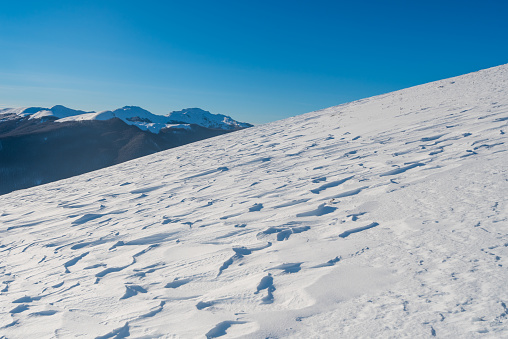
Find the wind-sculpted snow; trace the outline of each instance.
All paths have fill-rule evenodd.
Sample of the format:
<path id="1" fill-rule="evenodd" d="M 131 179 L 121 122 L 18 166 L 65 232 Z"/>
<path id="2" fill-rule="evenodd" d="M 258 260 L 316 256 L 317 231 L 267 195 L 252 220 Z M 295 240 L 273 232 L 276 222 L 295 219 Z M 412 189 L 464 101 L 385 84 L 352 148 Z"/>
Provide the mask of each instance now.
<path id="1" fill-rule="evenodd" d="M 85 337 L 90 338 L 199 338 L 236 337 L 259 338 L 322 338 L 383 337 L 500 338 L 508 336 L 508 235 L 508 142 L 508 65 L 387 94 L 212 138 L 62 181 L 0 196 L 0 337 L 15 338 Z"/>

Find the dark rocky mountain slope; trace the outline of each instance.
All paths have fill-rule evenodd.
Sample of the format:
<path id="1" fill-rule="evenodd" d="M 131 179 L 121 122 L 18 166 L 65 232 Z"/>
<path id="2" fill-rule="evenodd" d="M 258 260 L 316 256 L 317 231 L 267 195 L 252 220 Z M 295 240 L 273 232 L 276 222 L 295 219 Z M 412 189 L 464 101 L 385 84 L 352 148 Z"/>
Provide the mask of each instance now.
<path id="1" fill-rule="evenodd" d="M 26 117 L 11 117 L 0 122 L 0 194 L 5 194 L 15 190 L 26 188 L 85 173 L 181 145 L 230 132 L 232 130 L 214 129 L 192 124 L 177 128 L 162 128 L 159 133 L 153 133 L 128 124 L 118 118 L 106 120 L 94 120 L 72 121 L 55 123 L 56 118 L 48 117 L 41 119 L 30 119 Z"/>

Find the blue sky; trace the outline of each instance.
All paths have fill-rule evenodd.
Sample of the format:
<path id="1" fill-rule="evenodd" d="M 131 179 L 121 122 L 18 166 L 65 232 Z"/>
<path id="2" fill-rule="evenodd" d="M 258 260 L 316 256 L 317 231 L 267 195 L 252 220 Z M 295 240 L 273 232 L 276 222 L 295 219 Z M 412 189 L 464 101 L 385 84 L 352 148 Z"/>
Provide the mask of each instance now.
<path id="1" fill-rule="evenodd" d="M 238 120 L 256 123 L 263 123 L 407 87 L 508 63 L 508 1 L 280 1 L 127 1 L 90 1 L 0 1 L 0 107 L 41 106 L 45 107 L 59 104 L 83 110 L 106 110 L 128 105 L 140 106 L 158 114 L 189 107 L 199 107 L 215 113 L 227 114 Z"/>

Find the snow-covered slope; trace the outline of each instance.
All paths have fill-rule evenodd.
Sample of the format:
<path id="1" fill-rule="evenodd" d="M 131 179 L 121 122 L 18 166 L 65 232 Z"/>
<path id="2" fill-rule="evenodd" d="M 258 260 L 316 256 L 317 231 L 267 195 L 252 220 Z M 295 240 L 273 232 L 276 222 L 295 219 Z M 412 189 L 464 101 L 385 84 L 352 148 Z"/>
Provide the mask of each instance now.
<path id="1" fill-rule="evenodd" d="M 61 105 L 57 105 L 48 110 L 41 110 L 34 114 L 31 114 L 29 119 L 38 119 L 46 117 L 48 117 L 65 118 L 83 114 L 93 113 L 91 112 L 86 112 L 84 111 L 71 109 Z"/>
<path id="2" fill-rule="evenodd" d="M 99 112 L 94 112 L 82 114 L 77 115 L 59 119 L 55 121 L 57 122 L 61 122 L 76 121 L 99 120 L 108 120 L 116 117 L 114 113 L 110 111 L 101 111 Z"/>
<path id="3" fill-rule="evenodd" d="M 104 338 L 202 337 L 295 338 L 317 338 L 384 337 L 499 338 L 508 336 L 508 200 L 508 165 L 506 133 L 508 129 L 508 65 L 498 67 L 346 104 L 190 144 L 77 177 L 0 196 L 0 270 L 3 285 L 0 291 L 0 333 L 9 338 L 95 337 Z"/>

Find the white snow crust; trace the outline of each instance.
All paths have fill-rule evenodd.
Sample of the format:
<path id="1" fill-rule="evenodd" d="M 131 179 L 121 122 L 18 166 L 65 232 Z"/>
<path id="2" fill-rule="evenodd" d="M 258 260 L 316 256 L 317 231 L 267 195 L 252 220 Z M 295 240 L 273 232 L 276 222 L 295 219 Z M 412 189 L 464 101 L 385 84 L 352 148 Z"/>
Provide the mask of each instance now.
<path id="1" fill-rule="evenodd" d="M 401 338 L 508 338 L 508 152 L 508 64 L 454 78 L 439 81 L 314 112 L 193 143 L 72 178 L 0 196 L 0 334 L 8 338 L 217 338 Z"/>

